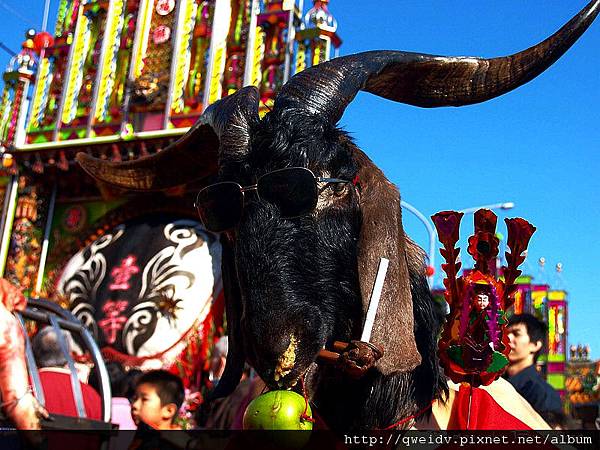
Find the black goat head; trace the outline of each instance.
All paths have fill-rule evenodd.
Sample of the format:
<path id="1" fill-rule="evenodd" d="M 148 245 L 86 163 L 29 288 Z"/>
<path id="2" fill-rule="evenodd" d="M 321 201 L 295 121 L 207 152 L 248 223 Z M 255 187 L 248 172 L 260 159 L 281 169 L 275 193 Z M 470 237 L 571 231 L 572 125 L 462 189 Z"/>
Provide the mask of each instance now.
<path id="1" fill-rule="evenodd" d="M 593 1 L 554 35 L 534 47 L 510 56 L 490 59 L 439 56 L 393 51 L 374 51 L 338 58 L 296 74 L 281 90 L 272 109 L 261 121 L 258 117 L 258 90 L 248 86 L 210 106 L 192 129 L 176 143 L 156 155 L 125 163 L 104 162 L 82 154 L 77 157 L 85 170 L 99 180 L 131 190 L 158 190 L 200 179 L 235 181 L 242 186 L 253 185 L 262 174 L 278 169 L 297 166 L 308 168 L 318 176 L 360 181 L 356 188 L 349 184 L 320 186 L 319 204 L 310 215 L 288 219 L 282 218 L 277 207 L 251 194 L 247 196 L 240 224 L 222 234 L 224 279 L 230 342 L 226 371 L 217 389 L 219 395 L 230 393 L 239 380 L 245 359 L 251 362 L 270 387 L 289 387 L 313 362 L 319 350 L 330 340 L 358 338 L 379 259 L 386 256 L 391 263 L 371 339 L 383 345 L 387 351 L 376 367 L 381 375 L 409 372 L 431 358 L 437 334 L 435 325 L 424 321 L 423 304 L 415 305 L 415 291 L 425 285 L 424 271 L 416 249 L 405 238 L 402 228 L 399 192 L 336 125 L 346 107 L 361 89 L 388 99 L 422 107 L 459 106 L 486 101 L 510 91 L 533 79 L 556 61 L 589 26 L 598 13 L 600 0 Z M 427 367 L 435 372 L 435 363 Z"/>

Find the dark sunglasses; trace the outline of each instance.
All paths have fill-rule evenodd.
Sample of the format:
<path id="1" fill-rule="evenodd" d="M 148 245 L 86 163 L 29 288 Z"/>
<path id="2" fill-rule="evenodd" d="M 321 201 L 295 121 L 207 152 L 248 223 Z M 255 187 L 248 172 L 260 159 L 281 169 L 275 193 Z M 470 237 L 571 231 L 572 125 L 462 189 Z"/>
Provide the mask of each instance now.
<path id="1" fill-rule="evenodd" d="M 212 184 L 200 190 L 196 197 L 195 206 L 205 228 L 210 231 L 219 232 L 232 228 L 239 223 L 243 210 L 245 192 L 256 190 L 259 198 L 278 207 L 282 218 L 292 218 L 308 214 L 316 207 L 318 199 L 318 190 L 317 183 L 351 183 L 351 181 L 335 178 L 328 178 L 316 177 L 311 170 L 301 167 L 292 167 L 277 170 L 264 174 L 258 179 L 256 184 L 244 187 L 235 182 L 229 181 Z"/>

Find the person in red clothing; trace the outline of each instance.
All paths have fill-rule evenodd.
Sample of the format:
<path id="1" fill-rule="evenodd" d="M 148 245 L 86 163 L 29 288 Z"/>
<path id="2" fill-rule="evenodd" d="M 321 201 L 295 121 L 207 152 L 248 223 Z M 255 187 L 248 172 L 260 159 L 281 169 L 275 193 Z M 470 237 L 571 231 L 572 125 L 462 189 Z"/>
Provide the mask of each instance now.
<path id="1" fill-rule="evenodd" d="M 49 413 L 74 417 L 78 416 L 71 380 L 70 371 L 67 367 L 67 360 L 60 347 L 56 333 L 52 327 L 45 327 L 39 331 L 32 341 L 32 348 L 39 370 L 39 374 L 45 399 L 45 406 Z M 102 412 L 101 399 L 97 391 L 87 384 L 80 382 L 85 411 L 88 419 L 102 420 Z M 68 333 L 62 332 L 70 351 L 70 342 L 71 338 Z"/>

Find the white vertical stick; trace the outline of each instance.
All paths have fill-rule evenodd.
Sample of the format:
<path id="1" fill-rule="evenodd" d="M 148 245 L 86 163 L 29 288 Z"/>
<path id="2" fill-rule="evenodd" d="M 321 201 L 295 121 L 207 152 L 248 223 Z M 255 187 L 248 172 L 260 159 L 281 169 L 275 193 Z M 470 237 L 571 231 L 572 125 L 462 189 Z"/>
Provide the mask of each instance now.
<path id="1" fill-rule="evenodd" d="M 381 257 L 376 278 L 370 300 L 367 314 L 361 337 L 361 341 L 365 342 L 369 342 L 382 291 L 389 263 L 389 260 Z"/>
<path id="2" fill-rule="evenodd" d="M 49 12 L 50 0 L 46 0 L 45 2 L 43 19 L 41 31 L 46 31 L 47 24 Z"/>

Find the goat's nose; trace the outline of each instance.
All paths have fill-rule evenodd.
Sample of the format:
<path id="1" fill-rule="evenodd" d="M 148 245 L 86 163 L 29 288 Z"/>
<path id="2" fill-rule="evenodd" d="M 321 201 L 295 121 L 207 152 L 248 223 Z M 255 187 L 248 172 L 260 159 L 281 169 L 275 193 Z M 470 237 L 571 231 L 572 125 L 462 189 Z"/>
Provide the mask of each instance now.
<path id="1" fill-rule="evenodd" d="M 279 379 L 284 377 L 290 373 L 294 367 L 296 363 L 297 354 L 298 346 L 298 340 L 294 334 L 292 334 L 289 339 L 289 342 L 284 352 L 279 356 L 277 364 L 274 375 L 275 381 L 279 381 Z"/>
<path id="2" fill-rule="evenodd" d="M 265 383 L 271 386 L 275 385 L 278 381 L 286 376 L 292 370 L 295 363 L 295 354 L 291 353 L 289 349 L 289 342 L 282 350 L 279 345 L 273 345 L 272 342 L 264 342 L 263 345 L 255 346 L 249 354 L 248 357 L 250 363 L 257 371 Z"/>

